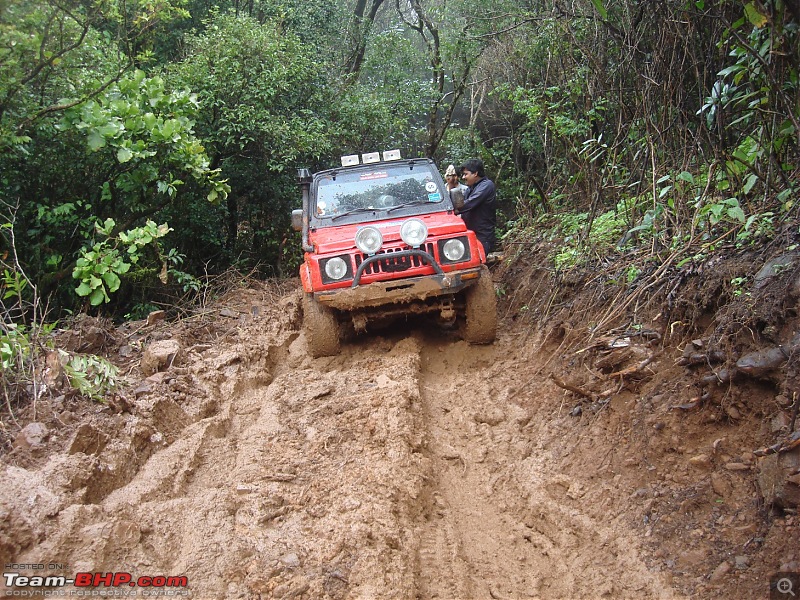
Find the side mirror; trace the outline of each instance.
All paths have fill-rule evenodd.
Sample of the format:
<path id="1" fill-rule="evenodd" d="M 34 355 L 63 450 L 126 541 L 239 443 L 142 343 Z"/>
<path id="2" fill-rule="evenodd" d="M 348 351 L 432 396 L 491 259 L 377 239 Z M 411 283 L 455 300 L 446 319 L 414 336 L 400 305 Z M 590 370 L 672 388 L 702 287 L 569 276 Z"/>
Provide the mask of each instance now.
<path id="1" fill-rule="evenodd" d="M 462 210 L 464 203 L 464 195 L 462 190 L 458 188 L 449 189 L 449 193 L 451 201 L 457 215 Z"/>
<path id="2" fill-rule="evenodd" d="M 298 231 L 302 231 L 303 213 L 303 209 L 294 209 L 291 214 L 291 223 L 293 230 Z"/>

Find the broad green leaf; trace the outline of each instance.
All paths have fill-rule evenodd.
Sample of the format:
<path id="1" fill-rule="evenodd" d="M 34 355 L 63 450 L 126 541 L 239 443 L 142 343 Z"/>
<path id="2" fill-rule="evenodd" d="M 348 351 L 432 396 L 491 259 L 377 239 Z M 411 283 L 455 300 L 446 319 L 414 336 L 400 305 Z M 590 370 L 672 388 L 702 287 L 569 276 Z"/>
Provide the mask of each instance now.
<path id="1" fill-rule="evenodd" d="M 721 78 L 738 72 L 746 70 L 745 66 L 737 63 L 719 71 L 718 74 Z"/>
<path id="2" fill-rule="evenodd" d="M 121 282 L 120 278 L 116 274 L 112 272 L 107 272 L 102 275 L 103 280 L 108 288 L 108 291 L 113 293 L 119 289 Z"/>
<path id="3" fill-rule="evenodd" d="M 727 213 L 730 218 L 736 221 L 744 223 L 745 221 L 745 215 L 741 207 L 737 205 L 738 206 L 732 206 L 728 208 Z"/>
<path id="4" fill-rule="evenodd" d="M 106 144 L 105 138 L 96 130 L 92 130 L 89 134 L 88 139 L 88 145 L 92 151 L 96 151 L 104 147 Z"/>
<path id="5" fill-rule="evenodd" d="M 125 147 L 120 147 L 117 152 L 117 158 L 120 163 L 125 163 L 130 161 L 133 157 L 133 153 L 130 149 Z"/>
<path id="6" fill-rule="evenodd" d="M 757 175 L 751 173 L 747 178 L 743 187 L 743 192 L 748 195 L 752 189 L 759 179 Z"/>
<path id="7" fill-rule="evenodd" d="M 76 293 L 80 296 L 85 296 L 89 295 L 92 291 L 92 289 L 86 281 L 84 281 L 75 289 Z"/>
<path id="8" fill-rule="evenodd" d="M 602 0 L 592 0 L 593 4 L 600 15 L 603 19 L 608 19 L 608 14 Z"/>
<path id="9" fill-rule="evenodd" d="M 761 28 L 768 23 L 768 16 L 761 13 L 755 2 L 748 2 L 744 7 L 746 18 L 756 27 Z"/>
<path id="10" fill-rule="evenodd" d="M 96 289 L 91 293 L 90 298 L 90 304 L 93 306 L 97 306 L 101 304 L 107 297 L 104 290 L 101 286 L 100 288 Z"/>

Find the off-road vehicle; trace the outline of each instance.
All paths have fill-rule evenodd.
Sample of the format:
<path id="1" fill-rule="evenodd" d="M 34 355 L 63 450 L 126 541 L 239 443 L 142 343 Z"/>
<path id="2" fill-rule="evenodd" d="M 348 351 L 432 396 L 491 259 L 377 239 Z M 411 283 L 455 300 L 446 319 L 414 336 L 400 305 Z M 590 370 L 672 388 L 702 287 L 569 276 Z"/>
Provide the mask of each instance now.
<path id="1" fill-rule="evenodd" d="M 442 323 L 460 325 L 463 338 L 470 343 L 492 343 L 496 334 L 496 296 L 482 245 L 455 212 L 453 202 L 433 161 L 429 159 L 401 159 L 398 151 L 342 157 L 342 167 L 311 173 L 305 168 L 297 172 L 302 194 L 302 208 L 292 212 L 293 227 L 301 232 L 304 261 L 299 270 L 304 291 L 303 325 L 310 353 L 316 357 L 337 354 L 343 335 L 366 330 L 369 325 L 415 314 L 432 314 Z"/>

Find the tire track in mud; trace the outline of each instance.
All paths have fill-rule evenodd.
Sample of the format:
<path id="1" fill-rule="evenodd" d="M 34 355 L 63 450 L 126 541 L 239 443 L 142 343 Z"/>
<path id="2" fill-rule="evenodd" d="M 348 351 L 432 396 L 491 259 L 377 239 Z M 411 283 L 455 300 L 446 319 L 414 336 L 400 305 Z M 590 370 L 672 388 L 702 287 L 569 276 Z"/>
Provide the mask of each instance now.
<path id="1" fill-rule="evenodd" d="M 425 503 L 418 529 L 420 544 L 416 574 L 418 598 L 565 598 L 592 597 L 637 598 L 672 597 L 672 591 L 649 572 L 635 550 L 636 545 L 616 523 L 597 523 L 581 510 L 582 503 L 591 502 L 580 483 L 549 468 L 541 440 L 554 437 L 547 429 L 547 421 L 532 408 L 518 405 L 512 395 L 516 365 L 511 356 L 511 348 L 500 339 L 493 347 L 468 347 L 461 343 L 430 343 L 423 349 L 420 375 L 421 407 L 428 433 L 425 453 L 431 465 L 431 477 L 423 493 Z"/>

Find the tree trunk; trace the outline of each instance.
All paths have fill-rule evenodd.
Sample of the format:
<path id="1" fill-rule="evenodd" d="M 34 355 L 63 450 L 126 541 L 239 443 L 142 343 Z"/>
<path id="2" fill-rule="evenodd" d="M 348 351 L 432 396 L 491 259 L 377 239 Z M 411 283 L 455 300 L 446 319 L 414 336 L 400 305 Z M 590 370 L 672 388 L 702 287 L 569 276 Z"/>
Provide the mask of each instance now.
<path id="1" fill-rule="evenodd" d="M 351 36 L 352 51 L 347 63 L 345 71 L 348 76 L 356 76 L 362 67 L 366 49 L 368 34 L 374 22 L 379 8 L 383 4 L 384 0 L 372 0 L 369 11 L 365 19 L 365 14 L 367 11 L 367 0 L 357 0 L 354 10 L 354 21 Z"/>

